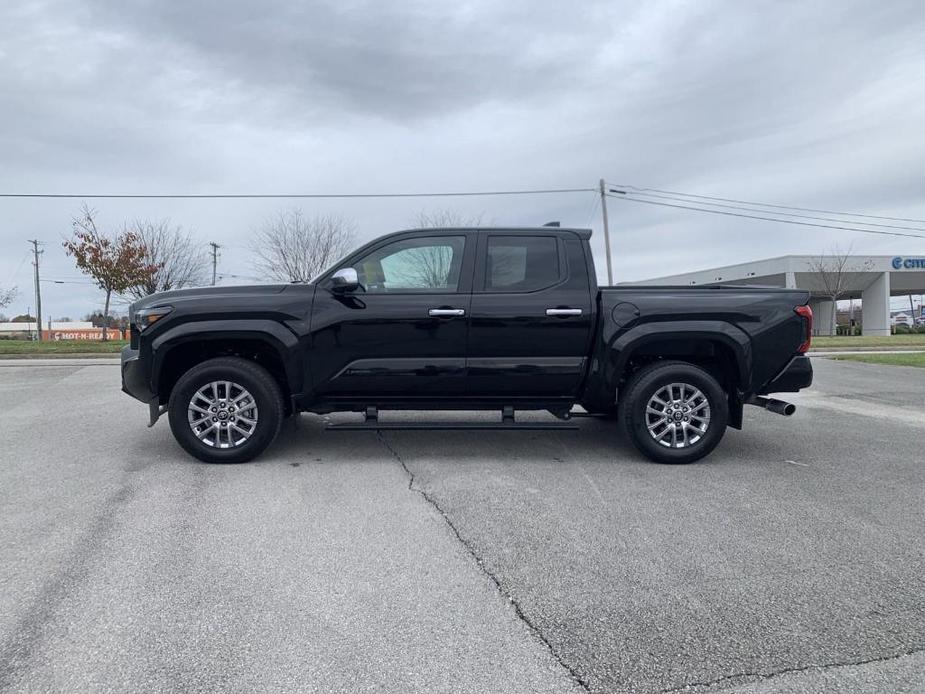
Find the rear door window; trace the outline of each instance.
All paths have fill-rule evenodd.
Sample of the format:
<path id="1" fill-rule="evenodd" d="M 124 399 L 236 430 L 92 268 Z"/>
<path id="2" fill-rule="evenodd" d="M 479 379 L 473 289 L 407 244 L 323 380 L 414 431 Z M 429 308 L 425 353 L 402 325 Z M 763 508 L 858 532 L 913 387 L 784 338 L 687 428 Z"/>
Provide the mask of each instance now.
<path id="1" fill-rule="evenodd" d="M 551 236 L 521 236 L 489 236 L 487 250 L 485 290 L 496 292 L 530 292 L 549 287 L 559 282 L 562 276 L 557 239 Z"/>

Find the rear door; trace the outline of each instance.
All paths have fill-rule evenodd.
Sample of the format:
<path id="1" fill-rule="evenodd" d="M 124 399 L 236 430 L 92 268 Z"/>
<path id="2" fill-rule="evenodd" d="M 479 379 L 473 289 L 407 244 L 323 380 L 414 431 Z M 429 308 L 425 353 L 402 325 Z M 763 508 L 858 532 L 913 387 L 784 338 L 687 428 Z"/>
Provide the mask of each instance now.
<path id="1" fill-rule="evenodd" d="M 572 396 L 576 394 L 587 357 L 593 317 L 590 287 L 582 248 L 578 237 L 561 233 L 497 231 L 480 233 L 469 322 L 468 373 L 468 395 L 504 399 Z"/>

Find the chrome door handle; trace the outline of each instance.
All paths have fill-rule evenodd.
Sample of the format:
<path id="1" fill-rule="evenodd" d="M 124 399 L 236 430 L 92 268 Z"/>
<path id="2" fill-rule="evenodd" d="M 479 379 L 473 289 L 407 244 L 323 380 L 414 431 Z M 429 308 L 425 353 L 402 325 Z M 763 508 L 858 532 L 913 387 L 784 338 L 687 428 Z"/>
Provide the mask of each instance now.
<path id="1" fill-rule="evenodd" d="M 465 316 L 465 309 L 443 308 L 436 308 L 428 310 L 428 315 L 432 317 L 444 317 Z"/>
<path id="2" fill-rule="evenodd" d="M 546 308 L 546 316 L 577 316 L 582 315 L 583 312 L 581 308 Z"/>

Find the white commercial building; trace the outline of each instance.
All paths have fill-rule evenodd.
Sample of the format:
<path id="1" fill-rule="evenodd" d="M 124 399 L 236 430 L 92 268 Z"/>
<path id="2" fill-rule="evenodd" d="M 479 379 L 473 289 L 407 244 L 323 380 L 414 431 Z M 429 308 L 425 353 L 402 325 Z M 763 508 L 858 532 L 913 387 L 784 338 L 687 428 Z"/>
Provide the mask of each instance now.
<path id="1" fill-rule="evenodd" d="M 93 323 L 89 321 L 70 321 L 66 322 L 58 321 L 44 321 L 41 329 L 59 331 L 90 330 L 94 328 Z M 35 320 L 27 322 L 6 322 L 0 323 L 0 334 L 7 333 L 35 332 L 36 328 Z"/>
<path id="2" fill-rule="evenodd" d="M 812 293 L 811 305 L 815 316 L 816 333 L 825 334 L 830 332 L 833 318 L 832 303 L 827 297 L 824 277 L 813 268 L 829 268 L 827 273 L 831 279 L 837 258 L 791 255 L 693 272 L 667 276 L 627 284 L 648 285 L 678 285 L 695 286 L 728 285 L 768 286 L 806 289 Z M 850 256 L 843 266 L 842 281 L 845 291 L 840 300 L 860 299 L 863 307 L 863 332 L 867 335 L 891 335 L 891 296 L 925 294 L 925 256 Z"/>

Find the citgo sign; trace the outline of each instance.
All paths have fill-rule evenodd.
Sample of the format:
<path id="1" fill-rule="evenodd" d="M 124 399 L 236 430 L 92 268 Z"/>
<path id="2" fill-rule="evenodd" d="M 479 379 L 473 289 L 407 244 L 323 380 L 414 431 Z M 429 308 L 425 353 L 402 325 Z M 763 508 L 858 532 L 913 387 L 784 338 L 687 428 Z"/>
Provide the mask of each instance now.
<path id="1" fill-rule="evenodd" d="M 897 270 L 904 269 L 925 269 L 925 258 L 912 258 L 894 257 L 891 264 L 892 264 L 893 269 Z"/>

